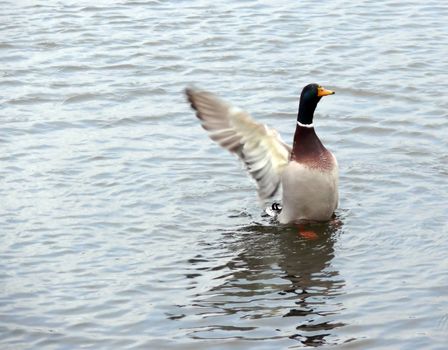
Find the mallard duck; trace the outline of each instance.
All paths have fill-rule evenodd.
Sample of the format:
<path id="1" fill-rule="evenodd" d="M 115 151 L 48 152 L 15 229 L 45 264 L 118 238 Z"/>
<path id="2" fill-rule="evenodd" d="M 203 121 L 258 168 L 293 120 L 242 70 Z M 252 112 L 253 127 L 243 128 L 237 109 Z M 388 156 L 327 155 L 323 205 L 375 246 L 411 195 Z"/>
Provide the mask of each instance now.
<path id="1" fill-rule="evenodd" d="M 258 189 L 258 194 L 261 200 L 269 200 L 282 189 L 282 207 L 277 217 L 280 223 L 284 224 L 307 221 L 327 221 L 331 218 L 338 204 L 338 165 L 335 156 L 325 148 L 315 132 L 313 121 L 314 112 L 318 103 L 323 96 L 332 95 L 334 91 L 328 90 L 317 84 L 309 84 L 303 88 L 300 98 L 296 128 L 292 147 L 288 146 L 281 138 L 277 131 L 253 120 L 248 113 L 223 101 L 210 92 L 189 88 L 185 90 L 189 102 L 210 138 L 224 148 L 237 155 L 245 165 L 250 175 L 255 179 Z"/>

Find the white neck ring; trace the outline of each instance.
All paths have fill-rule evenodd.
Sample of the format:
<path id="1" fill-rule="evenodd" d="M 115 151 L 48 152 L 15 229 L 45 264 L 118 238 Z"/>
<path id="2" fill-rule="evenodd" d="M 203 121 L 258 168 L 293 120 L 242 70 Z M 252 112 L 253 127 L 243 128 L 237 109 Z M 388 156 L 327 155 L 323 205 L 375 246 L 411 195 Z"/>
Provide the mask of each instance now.
<path id="1" fill-rule="evenodd" d="M 313 123 L 309 124 L 303 124 L 298 121 L 297 120 L 297 124 L 302 127 L 309 128 L 314 128 L 314 124 Z"/>

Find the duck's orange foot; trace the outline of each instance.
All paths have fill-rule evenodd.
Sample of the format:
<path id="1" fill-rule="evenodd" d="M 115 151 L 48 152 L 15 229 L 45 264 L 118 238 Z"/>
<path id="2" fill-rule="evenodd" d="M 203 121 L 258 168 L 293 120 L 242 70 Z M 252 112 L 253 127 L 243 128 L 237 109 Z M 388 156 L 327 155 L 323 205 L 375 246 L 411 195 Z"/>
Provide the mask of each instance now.
<path id="1" fill-rule="evenodd" d="M 300 228 L 298 230 L 298 235 L 303 238 L 309 240 L 314 240 L 318 239 L 318 235 L 313 231 L 309 230 L 304 230 Z"/>

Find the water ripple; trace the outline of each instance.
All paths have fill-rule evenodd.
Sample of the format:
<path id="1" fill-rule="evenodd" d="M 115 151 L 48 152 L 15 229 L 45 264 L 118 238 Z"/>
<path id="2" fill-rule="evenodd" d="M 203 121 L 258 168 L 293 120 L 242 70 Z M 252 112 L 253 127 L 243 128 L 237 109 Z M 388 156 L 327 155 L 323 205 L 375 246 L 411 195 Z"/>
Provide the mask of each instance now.
<path id="1" fill-rule="evenodd" d="M 117 1 L 96 4 L 52 1 L 43 3 L 3 1 L 0 17 L 1 40 L 0 99 L 1 190 L 0 309 L 0 347 L 5 349 L 68 348 L 121 349 L 209 349 L 212 341 L 215 348 L 271 349 L 328 346 L 340 348 L 381 349 L 400 348 L 445 349 L 447 340 L 446 287 L 447 185 L 447 100 L 444 96 L 447 66 L 446 8 L 441 2 L 395 1 L 352 3 L 307 1 L 299 3 L 216 2 L 213 6 L 201 0 L 191 2 Z M 321 101 L 316 112 L 315 128 L 326 145 L 338 156 L 341 172 L 341 201 L 336 224 L 311 226 L 319 234 L 316 241 L 303 240 L 295 228 L 279 227 L 261 215 L 253 185 L 233 157 L 208 140 L 184 98 L 183 89 L 190 84 L 210 90 L 250 112 L 258 120 L 277 128 L 287 142 L 292 140 L 299 90 L 311 81 L 336 89 L 337 95 Z"/>

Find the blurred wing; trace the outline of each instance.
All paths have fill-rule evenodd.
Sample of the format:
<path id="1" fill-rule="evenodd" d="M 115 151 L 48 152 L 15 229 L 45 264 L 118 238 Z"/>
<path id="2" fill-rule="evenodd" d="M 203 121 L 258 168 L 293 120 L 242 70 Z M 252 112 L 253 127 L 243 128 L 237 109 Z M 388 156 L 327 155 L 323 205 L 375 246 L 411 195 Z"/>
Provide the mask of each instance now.
<path id="1" fill-rule="evenodd" d="M 192 107 L 197 111 L 196 115 L 200 119 L 202 126 L 208 133 L 210 138 L 223 147 L 236 154 L 244 162 L 249 173 L 257 182 L 259 198 L 267 199 L 275 195 L 280 186 L 280 177 L 283 170 L 289 161 L 291 148 L 285 144 L 276 131 L 263 124 L 255 122 L 248 113 L 225 102 L 208 92 L 187 88 L 185 92 Z"/>

